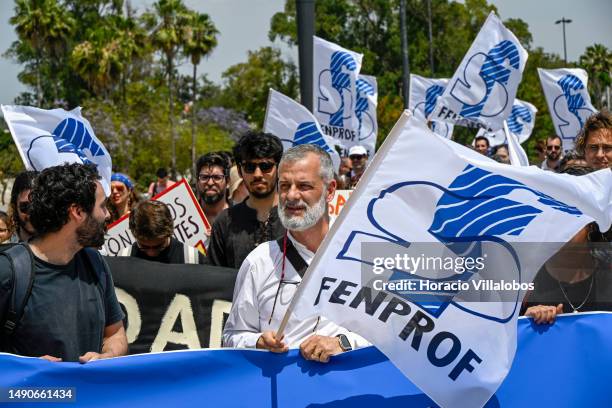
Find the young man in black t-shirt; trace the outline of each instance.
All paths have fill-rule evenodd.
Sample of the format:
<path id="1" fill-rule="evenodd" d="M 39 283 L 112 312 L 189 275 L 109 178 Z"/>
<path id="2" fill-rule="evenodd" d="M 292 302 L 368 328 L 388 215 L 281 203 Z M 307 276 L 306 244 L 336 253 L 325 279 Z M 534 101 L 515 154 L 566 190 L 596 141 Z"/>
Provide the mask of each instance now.
<path id="1" fill-rule="evenodd" d="M 34 257 L 34 281 L 24 314 L 10 337 L 3 335 L 2 342 L 4 351 L 25 356 L 41 357 L 50 361 L 79 361 L 83 363 L 93 360 L 120 356 L 127 354 L 127 340 L 123 324 L 124 315 L 116 298 L 112 278 L 108 267 L 97 251 L 89 248 L 99 248 L 104 242 L 105 222 L 109 215 L 105 205 L 106 198 L 95 167 L 91 165 L 66 164 L 45 169 L 36 179 L 30 197 L 30 220 L 37 234 L 28 244 Z M 8 290 L 0 290 L 0 320 L 4 321 L 10 300 L 12 283 L 11 265 L 3 256 L 0 260 L 0 287 Z"/>

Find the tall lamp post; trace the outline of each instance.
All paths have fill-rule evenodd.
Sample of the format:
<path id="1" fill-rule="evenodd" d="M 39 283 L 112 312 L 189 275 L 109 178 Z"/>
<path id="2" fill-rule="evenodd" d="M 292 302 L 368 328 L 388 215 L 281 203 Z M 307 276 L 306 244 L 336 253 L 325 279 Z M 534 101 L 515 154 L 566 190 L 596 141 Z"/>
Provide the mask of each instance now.
<path id="1" fill-rule="evenodd" d="M 563 30 L 563 41 L 564 55 L 564 59 L 566 65 L 567 63 L 566 41 L 565 26 L 565 25 L 570 23 L 573 21 L 570 19 L 565 19 L 563 16 L 562 19 L 556 21 L 555 24 L 562 24 Z"/>

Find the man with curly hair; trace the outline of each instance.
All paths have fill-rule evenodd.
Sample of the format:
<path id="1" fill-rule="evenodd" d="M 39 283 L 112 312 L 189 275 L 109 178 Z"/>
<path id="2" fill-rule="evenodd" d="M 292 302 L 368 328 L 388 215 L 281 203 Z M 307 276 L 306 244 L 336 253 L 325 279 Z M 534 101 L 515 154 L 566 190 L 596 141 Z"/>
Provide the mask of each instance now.
<path id="1" fill-rule="evenodd" d="M 50 361 L 79 361 L 83 363 L 98 359 L 120 356 L 127 354 L 127 340 L 123 324 L 124 315 L 117 300 L 108 266 L 95 248 L 99 248 L 104 243 L 105 223 L 109 215 L 106 205 L 106 198 L 95 166 L 74 163 L 47 168 L 35 179 L 30 198 L 29 219 L 36 232 L 35 237 L 28 242 L 33 258 L 33 283 L 22 315 L 10 336 L 1 336 L 3 351 L 26 356 L 40 357 Z M 6 257 L 0 257 L 0 288 L 12 288 L 13 267 Z M 4 322 L 11 298 L 11 290 L 1 290 L 0 295 L 0 320 Z"/>

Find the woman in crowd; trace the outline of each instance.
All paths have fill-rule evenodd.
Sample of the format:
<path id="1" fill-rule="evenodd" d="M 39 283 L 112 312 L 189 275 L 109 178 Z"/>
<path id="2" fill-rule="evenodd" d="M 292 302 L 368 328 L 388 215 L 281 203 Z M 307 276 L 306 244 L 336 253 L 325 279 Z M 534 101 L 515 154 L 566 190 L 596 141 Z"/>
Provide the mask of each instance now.
<path id="1" fill-rule="evenodd" d="M 523 306 L 525 316 L 533 317 L 536 324 L 549 324 L 553 323 L 557 315 L 563 313 L 574 313 L 590 311 L 612 311 L 612 248 L 610 231 L 603 233 L 599 231 L 596 223 L 590 223 L 579 231 L 565 246 L 547 261 L 538 273 L 534 281 L 534 290 L 526 295 Z M 586 174 L 594 169 L 584 166 L 573 165 L 566 168 L 564 172 L 569 174 L 578 175 Z"/>
<path id="2" fill-rule="evenodd" d="M 111 219 L 109 220 L 109 224 L 114 222 L 130 212 L 130 211 L 140 200 L 139 196 L 134 187 L 134 185 L 127 175 L 120 173 L 114 173 L 111 177 L 111 194 L 109 199 L 107 202 L 107 207 L 111 215 Z"/>

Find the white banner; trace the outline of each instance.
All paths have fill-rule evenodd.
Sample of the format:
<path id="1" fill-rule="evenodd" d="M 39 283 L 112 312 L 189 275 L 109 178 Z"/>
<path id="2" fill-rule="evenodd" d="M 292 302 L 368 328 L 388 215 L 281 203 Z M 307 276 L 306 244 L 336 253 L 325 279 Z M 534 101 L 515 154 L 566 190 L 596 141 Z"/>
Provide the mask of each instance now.
<path id="1" fill-rule="evenodd" d="M 448 79 L 435 79 L 427 78 L 414 74 L 410 74 L 410 86 L 409 109 L 416 117 L 427 122 L 427 118 L 433 110 L 436 104 L 438 98 L 443 92 L 448 83 Z M 451 139 L 454 127 L 453 124 L 445 122 L 439 122 L 431 121 L 431 127 L 432 131 L 447 139 Z"/>
<path id="2" fill-rule="evenodd" d="M 604 170 L 581 177 L 546 172 L 534 167 L 516 167 L 497 163 L 464 146 L 433 135 L 422 121 L 404 113 L 385 141 L 343 210 L 318 249 L 290 305 L 296 318 L 320 314 L 364 337 L 384 353 L 416 385 L 442 407 L 481 407 L 490 399 L 509 371 L 516 351 L 516 322 L 525 288 L 545 261 L 587 223 L 596 220 L 603 231 L 609 229 L 612 213 L 612 172 Z M 450 269 L 422 264 L 412 269 L 401 260 L 424 261 L 423 251 L 426 245 L 434 246 L 451 260 Z M 463 296 L 475 282 L 485 282 L 484 277 L 496 282 L 513 282 L 504 294 L 478 291 L 476 301 L 469 301 Z M 417 282 L 416 289 L 381 287 L 384 277 L 404 276 L 403 281 Z M 440 285 L 442 289 L 432 289 L 426 284 Z"/>
<path id="3" fill-rule="evenodd" d="M 343 155 L 346 155 L 351 146 L 359 145 L 359 122 L 356 111 L 358 97 L 357 92 L 357 83 L 363 55 L 343 48 L 338 45 L 314 36 L 313 41 L 313 112 L 324 133 L 336 139 L 344 148 Z"/>
<path id="4" fill-rule="evenodd" d="M 443 94 L 438 98 L 437 103 L 429 119 L 436 121 L 445 121 L 470 126 L 484 127 L 494 131 L 502 128 L 504 120 L 509 116 L 528 56 L 526 51 L 512 32 L 507 29 L 495 14 L 491 12 L 470 48 L 450 81 Z"/>
<path id="5" fill-rule="evenodd" d="M 574 148 L 575 139 L 588 117 L 597 112 L 591 103 L 588 91 L 588 75 L 585 70 L 564 68 L 550 70 L 538 68 L 538 72 L 547 103 L 555 129 L 556 134 L 562 139 L 563 150 L 570 150 Z"/>
<path id="6" fill-rule="evenodd" d="M 359 75 L 356 86 L 356 92 L 357 96 L 355 113 L 358 121 L 358 140 L 356 144 L 363 146 L 367 151 L 370 158 L 374 156 L 378 130 L 377 119 L 377 105 L 378 91 L 376 78 L 373 76 L 363 75 Z"/>
<path id="7" fill-rule="evenodd" d="M 340 157 L 334 147 L 336 141 L 332 138 L 323 134 L 319 124 L 314 116 L 303 106 L 294 100 L 270 88 L 268 102 L 264 124 L 264 132 L 270 133 L 280 138 L 285 149 L 302 144 L 314 144 L 322 148 L 329 153 L 334 164 L 334 172 L 339 172 Z"/>
<path id="8" fill-rule="evenodd" d="M 517 138 L 520 145 L 529 139 L 535 125 L 535 120 L 537 109 L 535 106 L 527 102 L 515 98 L 511 113 L 507 120 L 508 128 Z M 508 143 L 503 129 L 493 132 L 489 132 L 482 128 L 478 131 L 477 136 L 485 136 L 489 141 L 491 147 Z"/>
<path id="9" fill-rule="evenodd" d="M 174 237 L 186 245 L 194 247 L 205 254 L 211 231 L 211 227 L 188 183 L 184 179 L 168 188 L 153 198 L 167 204 L 174 220 Z M 129 214 L 128 213 L 109 226 L 103 249 L 108 256 L 117 256 L 124 248 L 132 246 L 136 241 L 129 228 Z"/>
<path id="10" fill-rule="evenodd" d="M 110 183 L 112 164 L 112 159 L 103 144 L 97 139 L 89 122 L 82 116 L 80 107 L 67 111 L 63 109 L 46 110 L 32 107 L 21 106 L 1 105 L 2 111 L 26 169 L 40 171 L 46 168 L 66 163 L 91 163 L 96 164 L 106 196 L 110 196 Z"/>

